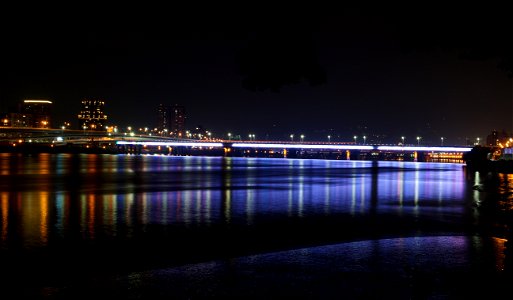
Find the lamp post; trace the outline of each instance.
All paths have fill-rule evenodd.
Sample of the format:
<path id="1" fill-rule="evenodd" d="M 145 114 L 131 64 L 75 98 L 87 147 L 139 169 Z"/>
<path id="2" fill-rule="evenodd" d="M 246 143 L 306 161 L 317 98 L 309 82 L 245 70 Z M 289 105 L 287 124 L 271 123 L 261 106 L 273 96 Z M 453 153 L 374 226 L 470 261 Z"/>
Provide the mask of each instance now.
<path id="1" fill-rule="evenodd" d="M 366 136 L 363 136 L 363 143 L 365 146 L 366 142 Z"/>
<path id="2" fill-rule="evenodd" d="M 227 136 L 228 136 L 228 140 L 231 140 L 231 133 L 228 133 Z"/>
<path id="3" fill-rule="evenodd" d="M 357 141 L 357 136 L 355 136 L 357 135 L 353 136 L 354 140 L 355 145 Z"/>
<path id="4" fill-rule="evenodd" d="M 417 136 L 418 147 L 420 145 L 420 141 L 421 137 Z"/>
<path id="5" fill-rule="evenodd" d="M 402 136 L 401 135 L 402 145 L 405 146 L 405 138 L 406 137 Z"/>
<path id="6" fill-rule="evenodd" d="M 328 142 L 330 142 L 331 136 L 332 135 L 328 135 L 327 138 L 328 138 Z"/>
<path id="7" fill-rule="evenodd" d="M 441 146 L 443 146 L 444 142 L 444 137 L 441 137 Z"/>
<path id="8" fill-rule="evenodd" d="M 476 138 L 477 142 L 476 145 L 480 145 L 480 138 L 478 137 Z"/>
<path id="9" fill-rule="evenodd" d="M 294 138 L 294 134 L 290 134 L 290 138 L 292 142 Z"/>
<path id="10" fill-rule="evenodd" d="M 304 140 L 304 136 L 305 137 L 302 133 L 300 137 L 301 138 L 301 142 L 305 141 Z"/>

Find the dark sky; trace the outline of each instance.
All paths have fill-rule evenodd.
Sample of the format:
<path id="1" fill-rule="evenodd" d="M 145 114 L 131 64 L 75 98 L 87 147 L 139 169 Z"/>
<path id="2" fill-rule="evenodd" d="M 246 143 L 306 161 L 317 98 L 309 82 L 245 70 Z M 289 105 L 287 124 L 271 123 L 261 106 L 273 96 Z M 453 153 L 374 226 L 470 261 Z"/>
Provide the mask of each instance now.
<path id="1" fill-rule="evenodd" d="M 511 32 L 506 8 L 467 7 L 463 8 L 416 7 L 328 8 L 303 7 L 280 10 L 264 7 L 220 9 L 214 8 L 199 12 L 191 8 L 120 8 L 77 7 L 53 12 L 15 8 L 4 10 L 0 28 L 2 34 L 0 108 L 4 112 L 23 99 L 48 99 L 54 102 L 55 120 L 75 122 L 83 98 L 104 99 L 110 123 L 122 126 L 155 126 L 158 104 L 180 104 L 186 107 L 188 128 L 201 125 L 219 135 L 256 133 L 258 138 L 286 138 L 291 134 L 305 134 L 308 139 L 325 140 L 328 134 L 339 140 L 351 141 L 353 135 L 384 136 L 386 142 L 398 142 L 403 135 L 412 142 L 417 134 L 437 142 L 443 135 L 449 144 L 461 144 L 467 139 L 484 138 L 494 129 L 511 133 L 513 126 L 513 83 L 507 72 L 497 67 L 501 58 L 511 59 Z"/>

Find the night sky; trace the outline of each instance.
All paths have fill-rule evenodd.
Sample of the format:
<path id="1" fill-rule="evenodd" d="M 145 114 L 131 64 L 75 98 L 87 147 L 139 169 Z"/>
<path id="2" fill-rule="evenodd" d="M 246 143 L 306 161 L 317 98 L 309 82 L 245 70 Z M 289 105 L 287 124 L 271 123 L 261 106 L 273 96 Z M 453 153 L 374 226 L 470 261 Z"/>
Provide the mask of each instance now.
<path id="1" fill-rule="evenodd" d="M 325 140 L 329 133 L 334 141 L 352 141 L 353 135 L 381 136 L 383 142 L 396 143 L 403 136 L 412 143 L 417 134 L 434 143 L 444 136 L 448 144 L 462 144 L 466 139 L 485 138 L 493 129 L 510 133 L 513 129 L 513 86 L 511 76 L 511 21 L 508 8 L 388 7 L 356 8 L 333 7 L 321 9 L 308 7 L 277 9 L 267 7 L 223 8 L 206 8 L 201 12 L 188 8 L 169 7 L 101 9 L 97 7 L 76 7 L 52 12 L 15 8 L 4 10 L 1 24 L 1 67 L 0 112 L 6 112 L 23 99 L 47 99 L 53 101 L 56 124 L 68 120 L 75 124 L 82 98 L 104 99 L 110 125 L 155 127 L 158 104 L 180 104 L 186 107 L 188 129 L 200 125 L 218 135 L 255 133 L 258 139 L 287 139 L 290 134 L 305 134 L 305 140 Z"/>

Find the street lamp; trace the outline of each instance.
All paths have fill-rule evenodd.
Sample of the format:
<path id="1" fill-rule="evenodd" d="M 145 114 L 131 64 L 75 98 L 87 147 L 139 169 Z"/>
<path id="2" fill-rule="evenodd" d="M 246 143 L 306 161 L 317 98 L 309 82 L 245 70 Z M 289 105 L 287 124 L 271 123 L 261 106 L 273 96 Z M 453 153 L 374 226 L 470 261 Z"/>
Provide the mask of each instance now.
<path id="1" fill-rule="evenodd" d="M 294 135 L 295 134 L 291 134 L 290 137 L 291 141 L 293 141 Z"/>
<path id="2" fill-rule="evenodd" d="M 420 145 L 420 141 L 421 137 L 417 136 L 417 138 L 416 138 L 418 143 L 418 147 Z"/>
<path id="3" fill-rule="evenodd" d="M 365 146 L 366 140 L 366 136 L 363 136 L 363 143 Z"/>
<path id="4" fill-rule="evenodd" d="M 480 138 L 478 137 L 476 138 L 477 142 L 476 145 L 480 145 Z"/>
<path id="5" fill-rule="evenodd" d="M 231 133 L 228 133 L 227 136 L 228 136 L 228 140 L 231 140 Z"/>
<path id="6" fill-rule="evenodd" d="M 328 138 L 328 142 L 330 142 L 331 136 L 332 135 L 328 135 L 327 138 Z"/>
<path id="7" fill-rule="evenodd" d="M 444 137 L 441 137 L 441 146 L 443 146 L 444 141 Z"/>
<path id="8" fill-rule="evenodd" d="M 354 142 L 356 145 L 357 140 L 357 136 L 356 135 L 352 138 L 354 138 Z"/>
<path id="9" fill-rule="evenodd" d="M 402 142 L 403 147 L 405 144 L 405 137 L 403 136 L 401 136 Z"/>
<path id="10" fill-rule="evenodd" d="M 305 141 L 304 140 L 304 136 L 305 137 L 302 133 L 300 137 L 301 138 L 301 142 Z"/>

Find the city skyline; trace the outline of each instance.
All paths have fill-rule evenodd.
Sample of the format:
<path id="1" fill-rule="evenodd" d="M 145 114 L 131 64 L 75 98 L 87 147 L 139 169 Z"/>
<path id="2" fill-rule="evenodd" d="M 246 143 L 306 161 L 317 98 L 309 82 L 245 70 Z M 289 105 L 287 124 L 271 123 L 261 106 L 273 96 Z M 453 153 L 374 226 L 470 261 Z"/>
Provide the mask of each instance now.
<path id="1" fill-rule="evenodd" d="M 159 104 L 155 112 L 154 126 L 120 126 L 116 124 L 107 122 L 107 115 L 104 109 L 105 101 L 97 99 L 86 99 L 81 101 L 82 107 L 77 117 L 77 123 L 68 121 L 58 124 L 53 119 L 52 112 L 52 101 L 44 99 L 31 99 L 20 102 L 16 110 L 3 114 L 0 127 L 27 129 L 36 128 L 34 129 L 97 131 L 144 135 L 149 135 L 189 139 L 242 140 L 257 141 L 316 142 L 351 143 L 365 145 L 395 144 L 400 145 L 422 145 L 438 146 L 451 145 L 486 145 L 490 146 L 507 142 L 511 138 L 506 131 L 493 130 L 484 136 L 466 136 L 464 140 L 452 141 L 446 136 L 436 136 L 432 134 L 409 136 L 402 135 L 388 136 L 377 133 L 364 128 L 358 129 L 359 134 L 338 133 L 330 130 L 327 135 L 306 135 L 302 132 L 298 134 L 281 132 L 274 135 L 258 135 L 253 132 L 248 134 L 236 131 L 220 132 L 215 133 L 201 126 L 186 127 L 186 118 L 185 107 L 178 105 Z"/>
<path id="2" fill-rule="evenodd" d="M 159 103 L 179 104 L 187 108 L 187 127 L 201 126 L 217 134 L 236 132 L 243 134 L 254 133 L 261 137 L 277 135 L 304 134 L 308 137 L 341 134 L 350 139 L 354 135 L 373 134 L 412 137 L 429 134 L 456 142 L 467 138 L 484 137 L 494 130 L 512 133 L 512 84 L 507 72 L 497 68 L 497 59 L 490 54 L 482 59 L 461 59 L 459 44 L 448 47 L 442 42 L 458 29 L 481 43 L 482 34 L 475 28 L 482 28 L 485 33 L 496 32 L 483 47 L 495 48 L 496 37 L 507 30 L 500 21 L 492 22 L 490 14 L 500 10 L 483 10 L 481 19 L 468 17 L 473 10 L 448 10 L 454 18 L 441 15 L 437 23 L 423 23 L 433 8 L 422 14 L 412 9 L 409 15 L 399 17 L 390 8 L 378 13 L 376 9 L 346 8 L 338 14 L 311 12 L 284 19 L 280 12 L 263 18 L 243 15 L 220 16 L 187 13 L 172 20 L 149 19 L 155 12 L 150 12 L 145 23 L 133 24 L 130 17 L 100 15 L 97 22 L 88 26 L 70 19 L 63 27 L 58 19 L 48 20 L 36 29 L 37 17 L 22 24 L 3 38 L 8 47 L 0 97 L 0 111 L 5 111 L 23 98 L 48 99 L 54 102 L 56 123 L 67 121 L 80 111 L 80 101 L 85 98 L 105 99 L 109 121 L 120 126 L 154 126 L 155 110 Z M 262 81 L 259 66 L 266 66 L 277 75 L 266 73 Z M 425 41 L 432 49 L 425 50 L 417 41 Z M 440 35 L 440 27 L 448 33 Z M 418 24 L 410 19 L 419 18 Z"/>

